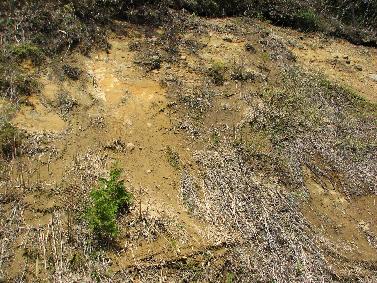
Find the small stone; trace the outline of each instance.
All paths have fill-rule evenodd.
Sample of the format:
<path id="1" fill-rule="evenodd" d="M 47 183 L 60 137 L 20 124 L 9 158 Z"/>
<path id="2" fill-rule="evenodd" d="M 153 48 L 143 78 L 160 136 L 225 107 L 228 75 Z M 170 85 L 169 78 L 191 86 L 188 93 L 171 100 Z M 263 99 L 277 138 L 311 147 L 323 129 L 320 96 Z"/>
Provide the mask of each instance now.
<path id="1" fill-rule="evenodd" d="M 250 43 L 246 43 L 245 46 L 246 51 L 250 52 L 254 54 L 256 53 L 256 50 L 254 46 Z"/>
<path id="2" fill-rule="evenodd" d="M 355 65 L 355 69 L 358 71 L 362 71 L 363 70 L 362 66 L 357 65 L 356 67 Z"/>
<path id="3" fill-rule="evenodd" d="M 233 37 L 229 35 L 228 36 L 224 36 L 223 39 L 224 41 L 229 42 L 233 42 Z"/>
<path id="4" fill-rule="evenodd" d="M 377 74 L 370 74 L 369 77 L 373 80 L 377 82 Z"/>
<path id="5" fill-rule="evenodd" d="M 346 64 L 350 64 L 352 62 L 350 60 L 346 60 Z"/>
<path id="6" fill-rule="evenodd" d="M 135 147 L 136 146 L 132 143 L 127 143 L 126 148 L 128 149 L 126 150 L 133 151 Z"/>
<path id="7" fill-rule="evenodd" d="M 296 42 L 292 40 L 288 40 L 288 44 L 293 47 L 297 46 L 296 45 Z"/>
<path id="8" fill-rule="evenodd" d="M 229 103 L 224 103 L 221 105 L 223 110 L 231 110 L 231 107 Z"/>
<path id="9" fill-rule="evenodd" d="M 181 60 L 186 60 L 187 57 L 183 55 L 179 58 L 181 58 Z"/>
<path id="10" fill-rule="evenodd" d="M 146 173 L 148 174 L 152 173 L 152 170 L 147 170 Z"/>
<path id="11" fill-rule="evenodd" d="M 151 71 L 155 74 L 158 74 L 159 72 L 159 70 L 155 69 Z"/>

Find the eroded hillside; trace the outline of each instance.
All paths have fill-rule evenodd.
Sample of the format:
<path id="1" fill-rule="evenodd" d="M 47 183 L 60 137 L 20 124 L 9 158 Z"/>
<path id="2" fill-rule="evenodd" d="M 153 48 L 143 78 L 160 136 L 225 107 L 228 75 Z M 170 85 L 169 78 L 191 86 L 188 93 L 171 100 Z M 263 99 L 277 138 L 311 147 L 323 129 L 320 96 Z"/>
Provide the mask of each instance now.
<path id="1" fill-rule="evenodd" d="M 13 153 L 1 164 L 0 205 L 0 276 L 6 282 L 342 282 L 350 281 L 371 282 L 377 281 L 377 159 L 376 148 L 377 50 L 370 47 L 355 46 L 342 40 L 275 27 L 263 22 L 239 18 L 209 19 L 179 14 L 170 23 L 154 28 L 120 22 L 109 40 L 109 51 L 96 51 L 87 56 L 70 52 L 39 67 L 27 60 L 22 62 L 25 72 L 38 78 L 40 89 L 16 106 L 4 98 L 1 103 L 2 112 L 19 131 L 23 143 L 13 143 Z M 116 219 L 121 231 L 112 243 L 102 244 L 94 238 L 83 215 L 90 200 L 90 192 L 115 164 L 122 169 L 126 188 L 135 196 L 130 211 Z"/>

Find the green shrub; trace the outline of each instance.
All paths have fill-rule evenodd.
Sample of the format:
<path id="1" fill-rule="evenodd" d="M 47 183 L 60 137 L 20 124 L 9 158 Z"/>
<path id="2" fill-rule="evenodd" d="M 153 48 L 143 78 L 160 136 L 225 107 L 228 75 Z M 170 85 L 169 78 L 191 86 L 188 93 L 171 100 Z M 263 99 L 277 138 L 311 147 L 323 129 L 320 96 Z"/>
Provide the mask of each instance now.
<path id="1" fill-rule="evenodd" d="M 256 0 L 181 0 L 179 1 L 174 1 L 178 6 L 182 6 L 188 10 L 197 13 L 198 15 L 211 16 L 217 16 L 246 14 L 250 9 L 256 5 Z"/>
<path id="2" fill-rule="evenodd" d="M 188 9 L 188 10 L 193 11 L 200 15 L 212 15 L 217 14 L 220 12 L 219 8 L 219 3 L 216 2 L 218 1 L 210 0 L 184 0 L 183 2 L 183 6 Z"/>
<path id="3" fill-rule="evenodd" d="M 132 202 L 132 194 L 126 191 L 125 188 L 124 181 L 119 179 L 121 174 L 121 170 L 117 168 L 111 170 L 109 179 L 101 179 L 98 188 L 92 190 L 90 194 L 91 204 L 86 213 L 86 218 L 92 231 L 100 239 L 107 240 L 112 239 L 117 235 L 119 231 L 116 218 L 123 211 L 128 210 Z"/>

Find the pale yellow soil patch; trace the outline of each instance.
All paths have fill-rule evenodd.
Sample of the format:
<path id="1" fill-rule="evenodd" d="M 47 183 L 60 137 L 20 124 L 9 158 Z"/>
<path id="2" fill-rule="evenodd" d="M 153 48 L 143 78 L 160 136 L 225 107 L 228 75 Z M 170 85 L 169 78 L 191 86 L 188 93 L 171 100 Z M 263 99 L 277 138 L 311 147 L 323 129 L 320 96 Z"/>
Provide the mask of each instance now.
<path id="1" fill-rule="evenodd" d="M 322 177 L 317 177 L 307 169 L 306 172 L 306 185 L 310 195 L 308 203 L 304 205 L 303 212 L 305 216 L 313 226 L 319 232 L 324 235 L 339 247 L 338 252 L 350 260 L 360 260 L 370 262 L 377 262 L 377 195 L 372 195 L 349 198 L 339 191 L 337 187 L 329 179 Z"/>
<path id="2" fill-rule="evenodd" d="M 65 207 L 63 200 L 74 198 L 69 196 L 56 194 L 54 187 L 60 185 L 75 157 L 90 150 L 107 155 L 109 159 L 115 160 L 124 171 L 127 187 L 135 196 L 134 213 L 147 213 L 152 217 L 173 219 L 186 238 L 181 239 L 174 235 L 166 235 L 150 242 L 142 242 L 131 246 L 127 239 L 118 238 L 119 245 L 126 248 L 122 253 L 108 253 L 114 262 L 112 270 L 119 270 L 150 257 L 152 251 L 156 261 L 182 256 L 205 249 L 208 245 L 214 244 L 211 238 L 210 228 L 188 213 L 180 198 L 180 178 L 184 166 L 190 166 L 192 149 L 183 136 L 175 133 L 169 116 L 165 112 L 168 102 L 166 91 L 160 84 L 161 74 L 147 73 L 134 62 L 135 52 L 128 51 L 131 38 L 123 37 L 109 39 L 112 46 L 110 53 L 98 52 L 89 57 L 77 56 L 76 59 L 85 71 L 81 81 L 61 81 L 50 76 L 41 77 L 42 90 L 40 96 L 29 97 L 29 105 L 21 107 L 12 122 L 19 127 L 31 133 L 45 132 L 60 133 L 59 139 L 52 141 L 51 147 L 57 150 L 59 156 L 40 155 L 38 161 L 24 160 L 31 173 L 25 173 L 26 183 L 45 182 L 44 194 L 27 194 L 23 200 L 25 207 L 24 219 L 26 224 L 32 227 L 47 225 L 51 222 L 52 216 L 49 212 L 54 206 Z M 65 92 L 79 104 L 64 117 L 57 106 L 58 93 Z M 168 147 L 179 155 L 179 165 L 176 169 L 169 161 L 167 151 Z M 125 147 L 119 150 L 108 148 L 117 141 Z"/>
<path id="3" fill-rule="evenodd" d="M 29 132 L 59 132 L 63 131 L 66 127 L 66 123 L 60 118 L 58 114 L 44 106 L 41 102 L 37 97 L 30 97 L 28 100 L 31 106 L 22 106 L 12 121 L 14 125 Z"/>

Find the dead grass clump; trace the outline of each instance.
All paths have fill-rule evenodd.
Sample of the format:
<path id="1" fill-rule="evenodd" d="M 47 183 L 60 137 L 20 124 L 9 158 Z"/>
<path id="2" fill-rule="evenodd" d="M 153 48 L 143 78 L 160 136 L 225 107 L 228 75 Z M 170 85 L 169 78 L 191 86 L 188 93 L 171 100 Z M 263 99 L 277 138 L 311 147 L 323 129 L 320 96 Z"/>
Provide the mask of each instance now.
<path id="1" fill-rule="evenodd" d="M 317 244 L 304 219 L 295 204 L 290 201 L 288 193 L 281 187 L 268 181 L 263 182 L 249 165 L 243 161 L 237 152 L 225 150 L 219 151 L 202 151 L 196 152 L 195 159 L 204 172 L 200 194 L 205 197 L 199 199 L 194 195 L 190 196 L 196 200 L 197 206 L 195 214 L 223 230 L 229 231 L 234 234 L 227 241 L 238 239 L 242 243 L 233 248 L 227 258 L 229 268 L 234 271 L 234 275 L 240 282 L 281 280 L 288 281 L 300 281 L 306 278 L 331 278 L 331 274 Z M 298 273 L 298 266 L 305 261 L 305 267 Z M 245 265 L 243 258 L 247 258 L 250 254 L 254 255 Z M 274 274 L 267 271 L 274 269 Z M 186 193 L 191 191 L 184 189 Z"/>
<path id="2" fill-rule="evenodd" d="M 82 73 L 82 70 L 81 70 L 77 67 L 72 66 L 67 64 L 66 64 L 62 66 L 64 74 L 70 79 L 73 80 L 78 80 L 80 77 Z"/>
<path id="3" fill-rule="evenodd" d="M 257 50 L 256 49 L 250 42 L 246 42 L 245 45 L 245 50 L 253 54 L 256 54 Z"/>
<path id="4" fill-rule="evenodd" d="M 271 34 L 269 33 L 261 39 L 260 42 L 264 48 L 266 52 L 261 55 L 265 58 L 266 56 L 265 61 L 268 61 L 268 59 L 271 59 L 275 61 L 282 61 L 295 62 L 296 58 L 292 51 L 289 50 L 288 45 L 283 38 L 280 37 L 275 34 Z"/>
<path id="5" fill-rule="evenodd" d="M 256 76 L 255 75 L 252 71 L 246 68 L 244 64 L 240 63 L 241 64 L 237 64 L 232 68 L 231 75 L 230 75 L 233 80 L 247 82 L 245 81 L 250 81 L 254 80 Z"/>
<path id="6" fill-rule="evenodd" d="M 57 96 L 56 107 L 58 107 L 60 111 L 63 115 L 66 115 L 72 111 L 78 104 L 76 100 L 72 98 L 69 94 L 65 92 L 60 92 L 62 93 L 58 93 Z"/>
<path id="7" fill-rule="evenodd" d="M 216 95 L 215 91 L 210 85 L 206 84 L 202 84 L 191 88 L 187 88 L 179 86 L 171 92 L 176 96 L 175 98 L 179 106 L 183 106 L 189 117 L 195 120 L 200 120 L 206 112 L 210 110 L 213 106 L 213 101 Z"/>

